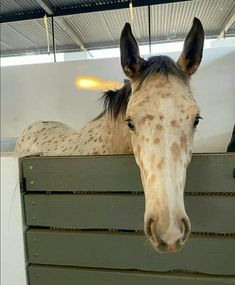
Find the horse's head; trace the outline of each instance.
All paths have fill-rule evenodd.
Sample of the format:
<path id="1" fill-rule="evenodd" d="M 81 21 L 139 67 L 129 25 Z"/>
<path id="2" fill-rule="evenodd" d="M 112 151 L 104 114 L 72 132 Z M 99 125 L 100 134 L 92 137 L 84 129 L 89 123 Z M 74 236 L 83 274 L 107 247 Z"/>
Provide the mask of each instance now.
<path id="1" fill-rule="evenodd" d="M 190 76 L 195 72 L 201 62 L 204 39 L 204 32 L 200 21 L 195 18 L 191 29 L 185 40 L 183 50 L 177 62 L 165 56 L 155 56 L 146 61 L 140 57 L 138 45 L 132 33 L 130 25 L 126 24 L 122 32 L 120 41 L 121 57 L 121 62 L 124 72 L 130 79 L 132 90 L 126 113 L 126 120 L 130 130 L 133 149 L 136 161 L 140 169 L 145 195 L 145 233 L 154 248 L 161 252 L 168 252 L 178 250 L 186 241 L 190 232 L 190 222 L 184 208 L 184 193 L 186 170 L 192 155 L 192 146 L 195 129 L 199 121 L 199 108 L 192 94 L 189 83 Z"/>

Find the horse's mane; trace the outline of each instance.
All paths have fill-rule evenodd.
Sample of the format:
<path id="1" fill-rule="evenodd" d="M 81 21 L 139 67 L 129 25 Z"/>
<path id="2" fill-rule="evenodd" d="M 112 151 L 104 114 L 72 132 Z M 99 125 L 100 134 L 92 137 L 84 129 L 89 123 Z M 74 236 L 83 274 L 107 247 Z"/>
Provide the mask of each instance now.
<path id="1" fill-rule="evenodd" d="M 166 56 L 154 56 L 143 62 L 141 68 L 140 77 L 138 80 L 138 87 L 150 76 L 155 73 L 159 73 L 166 76 L 166 77 L 170 74 L 174 75 L 179 78 L 188 86 L 189 79 L 187 75 L 178 67 L 172 59 Z M 121 89 L 115 90 L 109 90 L 104 93 L 102 97 L 104 106 L 104 111 L 100 116 L 107 112 L 115 119 L 116 119 L 120 112 L 125 112 L 126 110 L 130 95 L 131 95 L 131 86 L 128 80 Z"/>
<path id="2" fill-rule="evenodd" d="M 102 97 L 103 101 L 104 107 L 105 112 L 108 112 L 113 118 L 117 118 L 118 114 L 123 111 L 124 112 L 126 110 L 130 95 L 131 95 L 131 86 L 129 81 L 125 83 L 121 89 L 115 90 L 110 90 L 106 91 Z"/>

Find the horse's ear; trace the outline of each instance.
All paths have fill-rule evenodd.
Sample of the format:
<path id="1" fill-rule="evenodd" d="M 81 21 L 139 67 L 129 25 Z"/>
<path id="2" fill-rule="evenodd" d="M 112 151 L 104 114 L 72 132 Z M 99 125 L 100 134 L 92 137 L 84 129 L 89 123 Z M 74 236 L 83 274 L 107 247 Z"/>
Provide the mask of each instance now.
<path id="1" fill-rule="evenodd" d="M 129 23 L 126 23 L 122 31 L 120 41 L 120 42 L 121 64 L 124 72 L 129 78 L 133 79 L 137 77 L 138 77 L 143 60 L 140 56 L 139 49 L 138 45 L 132 33 L 131 27 Z"/>
<path id="2" fill-rule="evenodd" d="M 184 45 L 183 50 L 177 62 L 178 66 L 187 74 L 190 76 L 195 72 L 200 64 L 202 58 L 204 41 L 204 32 L 203 27 L 199 19 L 195 17 L 193 23 L 193 25 L 184 42 Z"/>

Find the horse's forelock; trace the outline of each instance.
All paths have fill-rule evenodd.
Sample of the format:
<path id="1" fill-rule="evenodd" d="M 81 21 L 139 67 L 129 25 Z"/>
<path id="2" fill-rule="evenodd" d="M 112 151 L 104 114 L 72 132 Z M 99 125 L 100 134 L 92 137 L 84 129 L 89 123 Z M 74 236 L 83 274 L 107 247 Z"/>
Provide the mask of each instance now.
<path id="1" fill-rule="evenodd" d="M 140 85 L 150 76 L 155 73 L 158 73 L 167 76 L 170 74 L 175 76 L 180 79 L 187 85 L 188 85 L 189 81 L 189 77 L 184 73 L 170 57 L 166 56 L 154 56 L 149 58 L 149 59 L 145 61 L 141 70 L 140 76 L 138 82 L 139 80 L 139 85 Z"/>

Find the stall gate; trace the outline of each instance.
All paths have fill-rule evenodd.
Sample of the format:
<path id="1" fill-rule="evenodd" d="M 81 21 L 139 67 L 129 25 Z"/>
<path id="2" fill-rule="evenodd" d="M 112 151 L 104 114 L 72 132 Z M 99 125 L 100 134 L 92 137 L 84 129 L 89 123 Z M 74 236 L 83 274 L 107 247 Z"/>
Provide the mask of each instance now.
<path id="1" fill-rule="evenodd" d="M 185 197 L 186 210 L 192 224 L 192 233 L 185 247 L 179 253 L 161 254 L 154 251 L 148 243 L 143 233 L 144 197 L 138 168 L 132 155 L 112 156 L 30 157 L 21 159 L 22 189 L 25 212 L 25 219 L 28 229 L 25 234 L 28 259 L 28 273 L 30 285 L 156 285 L 178 285 L 235 284 L 235 154 L 195 154 L 188 170 Z"/>

